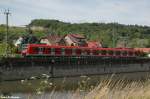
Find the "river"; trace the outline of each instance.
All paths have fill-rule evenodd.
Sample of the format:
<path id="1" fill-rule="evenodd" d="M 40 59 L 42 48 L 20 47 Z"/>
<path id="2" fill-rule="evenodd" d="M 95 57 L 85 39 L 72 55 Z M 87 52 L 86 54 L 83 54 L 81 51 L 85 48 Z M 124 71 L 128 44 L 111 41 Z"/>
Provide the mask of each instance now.
<path id="1" fill-rule="evenodd" d="M 0 84 L 0 98 L 8 98 L 13 99 L 11 98 L 20 99 L 78 99 L 76 98 L 81 99 L 86 96 L 89 92 L 93 90 L 95 86 L 99 86 L 99 84 L 103 82 L 104 83 L 103 81 L 108 82 L 113 80 L 114 83 L 110 85 L 114 86 L 112 85 L 114 84 L 115 86 L 116 81 L 123 81 L 124 76 L 120 74 L 118 75 L 104 75 L 98 76 L 100 75 L 90 77 L 86 76 L 75 77 L 65 78 L 46 78 L 46 76 L 40 79 L 35 79 L 37 78 L 32 77 L 32 79 L 28 80 L 27 79 L 15 81 L 1 81 Z M 143 76 L 146 74 L 141 73 L 137 73 L 135 74 L 125 74 L 126 76 L 131 77 L 128 81 L 128 83 L 131 81 L 139 81 L 139 78 L 143 80 L 144 80 Z M 146 79 L 148 78 L 145 75 Z M 123 83 L 125 83 L 124 81 Z M 120 79 L 121 77 L 121 80 Z"/>

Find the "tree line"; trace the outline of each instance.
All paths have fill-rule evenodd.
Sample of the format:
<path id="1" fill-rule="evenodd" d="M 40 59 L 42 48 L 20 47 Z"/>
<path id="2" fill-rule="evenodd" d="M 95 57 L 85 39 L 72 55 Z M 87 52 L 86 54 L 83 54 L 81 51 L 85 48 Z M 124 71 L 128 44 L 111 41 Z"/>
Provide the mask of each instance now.
<path id="1" fill-rule="evenodd" d="M 56 20 L 37 19 L 34 20 L 32 20 L 30 24 L 27 25 L 27 27 L 30 27 L 32 31 L 33 35 L 37 36 L 38 38 L 49 35 L 49 34 L 54 33 L 60 35 L 64 35 L 70 33 L 78 33 L 84 35 L 88 40 L 92 40 L 101 42 L 104 46 L 109 47 L 115 47 L 119 45 L 123 45 L 127 47 L 150 47 L 150 27 L 148 26 L 131 25 L 127 25 L 116 23 L 69 23 Z M 20 27 L 10 27 L 9 30 L 9 41 L 11 42 L 15 39 L 22 35 L 28 35 L 28 28 Z M 0 42 L 4 41 L 5 39 L 5 25 L 0 25 Z"/>

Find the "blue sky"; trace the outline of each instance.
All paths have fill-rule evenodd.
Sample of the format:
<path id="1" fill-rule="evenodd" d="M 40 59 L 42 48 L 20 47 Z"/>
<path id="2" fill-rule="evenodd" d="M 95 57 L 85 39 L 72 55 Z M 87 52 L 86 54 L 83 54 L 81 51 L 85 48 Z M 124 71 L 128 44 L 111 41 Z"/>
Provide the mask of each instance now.
<path id="1" fill-rule="evenodd" d="M 9 8 L 12 14 L 11 13 L 10 20 L 10 25 L 24 25 L 29 24 L 31 20 L 36 19 L 57 19 L 62 21 L 75 23 L 88 22 L 107 22 L 105 23 L 113 22 L 117 22 L 123 24 L 133 24 L 146 25 L 150 26 L 150 0 L 0 0 L 0 24 L 5 23 L 5 17 L 3 14 L 4 10 Z"/>

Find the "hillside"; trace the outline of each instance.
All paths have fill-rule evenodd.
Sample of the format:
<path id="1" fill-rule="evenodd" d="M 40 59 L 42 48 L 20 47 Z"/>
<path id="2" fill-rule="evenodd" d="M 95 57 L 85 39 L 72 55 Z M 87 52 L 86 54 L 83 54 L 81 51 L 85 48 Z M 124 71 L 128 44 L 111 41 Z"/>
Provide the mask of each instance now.
<path id="1" fill-rule="evenodd" d="M 36 19 L 38 20 L 34 20 L 29 24 L 30 26 L 43 27 L 47 30 L 48 33 L 52 33 L 50 32 L 56 33 L 62 35 L 70 33 L 79 33 L 84 35 L 90 40 L 97 40 L 103 42 L 103 45 L 110 47 L 115 46 L 119 43 L 127 43 L 126 46 L 131 47 L 150 47 L 150 27 L 146 26 L 130 25 L 126 25 L 115 23 L 107 23 L 109 24 L 103 23 L 74 23 L 74 24 L 62 22 L 57 20 L 52 20 Z"/>
<path id="2" fill-rule="evenodd" d="M 60 35 L 64 35 L 70 33 L 77 33 L 82 34 L 88 38 L 88 40 L 94 40 L 102 42 L 104 46 L 111 47 L 121 45 L 125 45 L 128 47 L 150 47 L 150 27 L 146 26 L 130 25 L 126 25 L 115 23 L 69 23 L 63 22 L 56 20 L 51 20 L 39 19 L 35 19 L 37 20 L 32 20 L 30 24 L 27 26 L 30 26 L 32 28 L 34 35 L 38 36 L 39 38 L 43 36 L 47 35 L 50 33 L 56 33 Z M 27 35 L 28 31 L 27 31 L 28 29 L 27 28 L 17 27 L 10 27 L 9 32 L 9 41 L 11 42 L 19 36 L 22 35 Z M 0 41 L 2 41 L 4 40 L 5 32 L 5 27 L 4 25 L 0 25 Z"/>

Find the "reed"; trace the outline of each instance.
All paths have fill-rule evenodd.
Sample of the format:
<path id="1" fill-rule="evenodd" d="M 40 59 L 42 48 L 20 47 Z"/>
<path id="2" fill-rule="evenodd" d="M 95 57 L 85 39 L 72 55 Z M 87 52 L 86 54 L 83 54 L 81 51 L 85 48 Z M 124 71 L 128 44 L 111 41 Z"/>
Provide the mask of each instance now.
<path id="1" fill-rule="evenodd" d="M 150 84 L 149 80 L 145 82 L 140 81 L 136 82 L 132 81 L 134 82 L 131 82 L 127 83 L 127 84 L 122 81 L 117 82 L 116 84 L 112 84 L 110 80 L 110 82 L 106 82 L 102 83 L 97 86 L 84 97 L 84 99 L 150 99 Z"/>
<path id="2" fill-rule="evenodd" d="M 26 80 L 22 80 L 20 83 L 21 83 L 19 91 L 22 88 L 27 88 L 28 94 L 28 99 L 35 99 L 35 95 L 37 95 L 39 99 L 55 99 L 59 99 L 57 96 L 58 90 L 61 94 L 61 92 L 65 93 L 64 92 L 68 93 L 69 91 L 69 94 L 65 94 L 65 95 L 68 95 L 61 99 L 63 99 L 72 99 L 150 99 L 150 81 L 149 79 L 143 80 L 132 80 L 134 81 L 128 80 L 123 80 L 125 79 L 118 80 L 114 80 L 113 77 L 112 77 L 108 79 L 100 80 L 98 84 L 94 85 L 89 83 L 90 79 L 91 80 L 89 77 L 85 77 L 79 82 L 78 83 L 77 88 L 72 90 L 66 90 L 65 86 L 64 88 L 65 81 L 62 82 L 60 88 L 59 86 L 59 91 L 56 85 L 48 79 L 47 75 L 42 75 L 45 76 L 45 79 L 41 80 L 40 81 L 35 83 L 31 83 L 31 81 Z M 45 94 L 48 94 L 48 98 L 47 97 L 45 98 Z M 19 82 L 18 84 L 17 82 L 17 86 L 19 86 Z M 32 79 L 33 79 L 35 80 L 36 79 L 32 77 Z M 11 90 L 12 92 L 14 91 L 12 90 Z"/>

